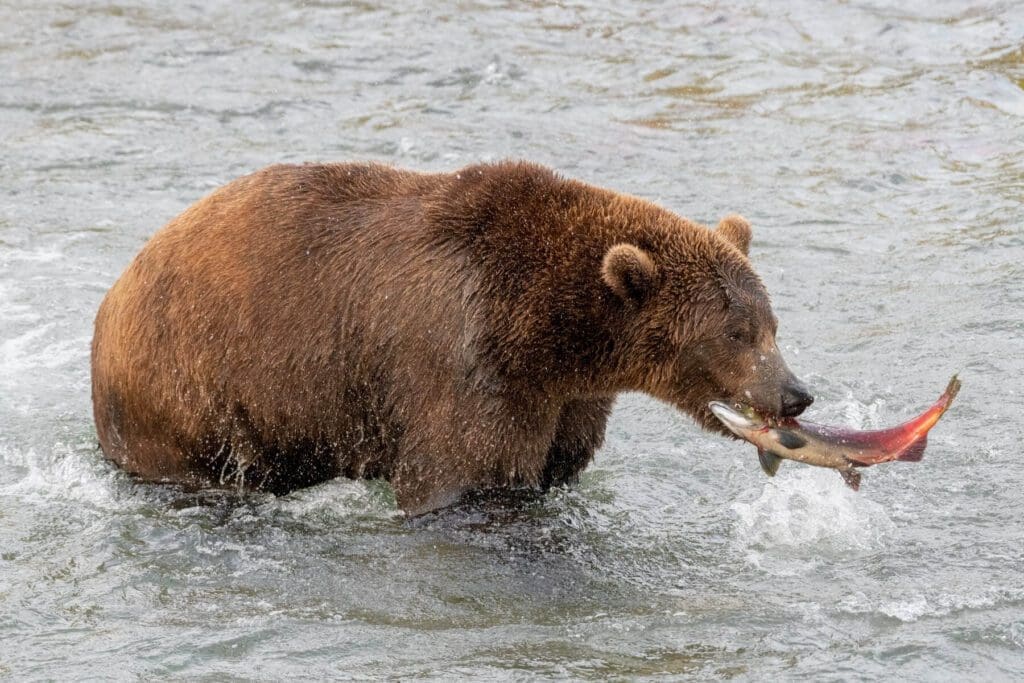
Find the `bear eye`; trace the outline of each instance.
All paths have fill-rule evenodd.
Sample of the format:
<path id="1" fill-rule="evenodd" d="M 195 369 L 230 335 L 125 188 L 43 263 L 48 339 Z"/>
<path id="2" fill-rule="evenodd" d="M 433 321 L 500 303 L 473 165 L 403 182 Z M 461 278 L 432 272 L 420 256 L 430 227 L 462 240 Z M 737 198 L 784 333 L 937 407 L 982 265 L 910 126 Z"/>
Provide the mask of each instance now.
<path id="1" fill-rule="evenodd" d="M 737 343 L 753 343 L 754 337 L 752 330 L 744 329 L 732 329 L 727 334 L 727 338 L 730 342 Z"/>

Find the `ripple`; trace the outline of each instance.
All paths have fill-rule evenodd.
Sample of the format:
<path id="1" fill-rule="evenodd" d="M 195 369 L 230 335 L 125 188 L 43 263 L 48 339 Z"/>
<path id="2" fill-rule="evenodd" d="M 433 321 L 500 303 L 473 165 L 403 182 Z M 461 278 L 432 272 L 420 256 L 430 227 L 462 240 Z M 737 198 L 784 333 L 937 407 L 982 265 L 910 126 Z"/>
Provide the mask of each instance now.
<path id="1" fill-rule="evenodd" d="M 885 597 L 871 596 L 856 592 L 843 599 L 837 607 L 840 611 L 851 614 L 876 613 L 905 623 L 909 623 L 928 618 L 941 617 L 960 612 L 972 610 L 984 610 L 998 607 L 1019 606 L 1024 600 L 1024 589 L 991 587 L 981 588 L 964 586 L 962 592 L 952 592 L 938 588 L 932 588 L 921 591 L 910 591 L 897 597 Z"/>

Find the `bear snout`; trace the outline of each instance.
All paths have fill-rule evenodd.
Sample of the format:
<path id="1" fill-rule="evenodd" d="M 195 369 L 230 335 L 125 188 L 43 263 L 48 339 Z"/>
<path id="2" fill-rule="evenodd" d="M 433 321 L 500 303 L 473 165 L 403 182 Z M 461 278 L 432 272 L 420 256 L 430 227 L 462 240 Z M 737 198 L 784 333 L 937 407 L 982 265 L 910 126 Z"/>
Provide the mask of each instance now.
<path id="1" fill-rule="evenodd" d="M 783 417 L 795 417 L 799 415 L 809 406 L 813 403 L 814 399 L 805 384 L 797 379 L 786 385 L 783 389 L 781 397 L 781 408 L 780 415 Z"/>

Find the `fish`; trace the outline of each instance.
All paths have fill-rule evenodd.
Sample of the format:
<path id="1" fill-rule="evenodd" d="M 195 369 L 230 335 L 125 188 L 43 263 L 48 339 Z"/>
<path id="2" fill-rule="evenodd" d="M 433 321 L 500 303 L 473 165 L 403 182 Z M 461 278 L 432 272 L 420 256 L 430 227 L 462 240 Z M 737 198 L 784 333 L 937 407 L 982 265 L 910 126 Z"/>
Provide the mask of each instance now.
<path id="1" fill-rule="evenodd" d="M 918 417 L 890 429 L 862 431 L 842 427 L 823 425 L 794 418 L 773 419 L 762 415 L 750 406 L 713 401 L 707 407 L 731 432 L 757 446 L 760 466 L 768 476 L 775 476 L 782 459 L 786 459 L 838 470 L 845 483 L 855 491 L 859 490 L 862 475 L 856 469 L 892 461 L 916 462 L 922 459 L 927 443 L 927 435 L 950 406 L 962 385 L 955 374 L 938 400 Z"/>

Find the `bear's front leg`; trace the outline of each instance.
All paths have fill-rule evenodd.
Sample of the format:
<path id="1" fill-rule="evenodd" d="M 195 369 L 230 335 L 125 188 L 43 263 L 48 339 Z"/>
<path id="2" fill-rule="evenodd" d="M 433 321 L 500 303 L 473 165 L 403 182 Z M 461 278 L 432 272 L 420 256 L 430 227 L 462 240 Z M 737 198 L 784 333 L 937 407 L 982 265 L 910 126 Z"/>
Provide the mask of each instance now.
<path id="1" fill-rule="evenodd" d="M 559 411 L 546 400 L 514 403 L 489 399 L 477 401 L 463 395 L 458 403 L 452 402 L 416 413 L 419 417 L 406 428 L 391 481 L 399 507 L 409 516 L 419 515 L 454 504 L 466 493 L 488 489 L 539 488 L 550 447 L 555 435 Z"/>
<path id="2" fill-rule="evenodd" d="M 614 396 L 591 399 L 576 399 L 565 404 L 559 416 L 555 435 L 547 454 L 545 467 L 541 476 L 541 487 L 545 489 L 555 486 L 575 483 L 578 479 L 579 475 L 591 461 L 596 450 L 603 444 L 607 421 L 615 400 Z"/>

